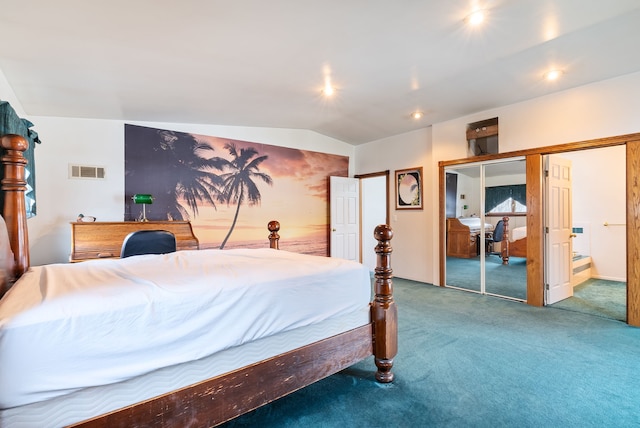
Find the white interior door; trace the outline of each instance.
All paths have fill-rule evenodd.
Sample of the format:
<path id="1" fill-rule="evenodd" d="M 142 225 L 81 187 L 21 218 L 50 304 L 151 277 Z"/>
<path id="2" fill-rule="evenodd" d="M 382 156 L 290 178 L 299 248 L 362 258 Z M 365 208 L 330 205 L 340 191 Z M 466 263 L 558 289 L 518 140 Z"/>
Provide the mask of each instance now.
<path id="1" fill-rule="evenodd" d="M 571 170 L 571 161 L 560 157 L 551 155 L 546 158 L 546 169 L 547 173 L 546 186 L 546 234 L 545 249 L 546 283 L 545 304 L 551 304 L 567 298 L 573 296 L 572 279 L 573 272 L 572 265 L 572 248 L 571 237 L 572 233 Z"/>
<path id="2" fill-rule="evenodd" d="M 368 267 L 370 271 L 374 271 L 377 264 L 377 258 L 374 249 L 378 243 L 374 236 L 375 227 L 379 225 L 387 223 L 387 205 L 388 177 L 383 175 L 372 177 L 361 177 L 360 179 L 361 237 L 361 263 Z"/>
<path id="3" fill-rule="evenodd" d="M 360 218 L 359 211 L 360 207 L 359 192 L 359 180 L 355 178 L 341 177 L 330 177 L 330 207 L 331 212 L 330 227 L 331 232 L 330 237 L 330 252 L 331 256 L 360 262 L 360 256 L 359 252 L 360 242 Z"/>

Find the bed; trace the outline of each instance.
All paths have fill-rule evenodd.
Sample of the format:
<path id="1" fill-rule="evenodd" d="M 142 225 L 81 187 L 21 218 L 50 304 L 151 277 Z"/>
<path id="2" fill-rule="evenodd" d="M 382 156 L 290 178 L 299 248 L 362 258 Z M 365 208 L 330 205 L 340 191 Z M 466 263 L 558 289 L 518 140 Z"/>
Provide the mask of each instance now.
<path id="1" fill-rule="evenodd" d="M 392 362 L 397 352 L 397 311 L 392 292 L 392 270 L 390 264 L 392 230 L 384 224 L 375 229 L 377 261 L 373 294 L 368 269 L 357 263 L 325 257 L 299 255 L 278 250 L 279 223 L 268 222 L 270 248 L 255 250 L 223 250 L 183 251 L 166 255 L 148 255 L 122 259 L 30 267 L 27 224 L 24 209 L 24 151 L 28 145 L 21 136 L 7 135 L 0 137 L 4 177 L 2 181 L 3 217 L 7 230 L 0 260 L 5 262 L 3 272 L 13 280 L 4 282 L 0 304 L 0 426 L 86 426 L 90 427 L 177 426 L 215 426 L 297 390 L 373 355 L 376 381 L 384 383 L 393 382 Z M 235 324 L 245 324 L 241 334 L 229 334 Z M 176 316 L 177 307 L 187 308 L 187 315 Z M 188 335 L 196 335 L 205 341 L 190 342 Z M 228 316 L 238 309 L 243 316 Z M 213 282 L 221 284 L 219 289 L 210 287 Z M 301 296 L 312 289 L 316 294 Z M 255 300 L 244 299 L 254 293 Z"/>
<path id="2" fill-rule="evenodd" d="M 510 217 L 506 216 L 502 218 L 504 225 L 504 232 L 501 244 L 501 255 L 503 260 L 503 264 L 509 264 L 509 257 L 518 257 L 527 258 L 527 231 L 526 226 L 511 228 L 509 226 Z"/>

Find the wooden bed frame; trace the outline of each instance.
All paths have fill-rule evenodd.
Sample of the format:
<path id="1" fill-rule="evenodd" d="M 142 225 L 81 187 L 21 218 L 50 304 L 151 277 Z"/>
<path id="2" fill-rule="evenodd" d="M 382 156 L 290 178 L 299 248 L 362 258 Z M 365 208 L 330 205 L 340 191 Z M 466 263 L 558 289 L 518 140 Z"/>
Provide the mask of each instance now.
<path id="1" fill-rule="evenodd" d="M 375 272 L 374 298 L 370 305 L 371 320 L 368 324 L 223 375 L 174 391 L 74 425 L 86 427 L 181 426 L 215 426 L 248 412 L 342 370 L 372 355 L 377 369 L 375 376 L 376 380 L 383 383 L 393 382 L 394 376 L 392 372 L 393 360 L 397 352 L 397 310 L 392 291 L 392 271 L 390 263 L 392 230 L 388 225 L 379 225 L 375 230 L 377 261 Z M 24 196 L 26 185 L 24 170 L 26 163 L 23 153 L 28 147 L 26 140 L 18 135 L 5 135 L 0 138 L 4 173 L 1 185 L 4 195 L 3 216 L 7 225 L 10 243 L 15 257 L 15 277 L 19 278 L 29 267 L 29 248 Z M 279 225 L 275 220 L 268 224 L 271 248 L 278 248 Z"/>
<path id="2" fill-rule="evenodd" d="M 502 218 L 504 225 L 504 231 L 503 238 L 501 242 L 501 256 L 503 260 L 503 264 L 509 264 L 509 257 L 518 257 L 527 258 L 527 237 L 522 238 L 514 241 L 509 241 L 509 218 L 510 217 L 506 216 Z"/>

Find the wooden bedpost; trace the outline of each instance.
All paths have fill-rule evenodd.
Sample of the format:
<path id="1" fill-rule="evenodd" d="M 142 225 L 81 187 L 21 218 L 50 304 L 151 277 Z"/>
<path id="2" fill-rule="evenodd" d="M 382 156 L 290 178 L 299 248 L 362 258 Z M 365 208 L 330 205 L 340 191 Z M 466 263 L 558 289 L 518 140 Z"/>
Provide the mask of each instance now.
<path id="1" fill-rule="evenodd" d="M 279 242 L 280 234 L 279 236 L 278 232 L 280 229 L 280 223 L 277 221 L 273 220 L 268 223 L 268 230 L 270 231 L 269 238 L 270 244 L 270 248 L 275 249 L 279 249 Z"/>
<path id="2" fill-rule="evenodd" d="M 3 164 L 4 174 L 1 183 L 1 188 L 4 193 L 3 217 L 7 225 L 8 234 L 11 248 L 14 254 L 15 264 L 14 275 L 17 279 L 30 267 L 25 199 L 24 194 L 26 190 L 25 169 L 27 162 L 22 153 L 28 148 L 28 142 L 20 135 L 7 134 L 0 138 L 0 143 L 4 151 L 1 159 Z"/>
<path id="3" fill-rule="evenodd" d="M 373 352 L 377 368 L 376 379 L 382 383 L 388 383 L 393 381 L 395 375 L 391 372 L 394 357 L 397 353 L 397 308 L 393 298 L 392 271 L 390 261 L 392 250 L 390 242 L 393 236 L 393 230 L 387 225 L 379 225 L 375 228 L 374 235 L 379 244 L 374 248 L 377 255 L 377 265 L 375 269 L 375 297 L 372 303 L 371 310 L 374 337 Z"/>
<path id="4" fill-rule="evenodd" d="M 510 243 L 509 238 L 509 217 L 505 216 L 502 220 L 503 220 L 503 227 L 504 225 L 503 233 L 503 237 L 501 243 L 501 256 L 503 261 L 502 264 L 505 265 L 509 264 L 509 247 Z"/>

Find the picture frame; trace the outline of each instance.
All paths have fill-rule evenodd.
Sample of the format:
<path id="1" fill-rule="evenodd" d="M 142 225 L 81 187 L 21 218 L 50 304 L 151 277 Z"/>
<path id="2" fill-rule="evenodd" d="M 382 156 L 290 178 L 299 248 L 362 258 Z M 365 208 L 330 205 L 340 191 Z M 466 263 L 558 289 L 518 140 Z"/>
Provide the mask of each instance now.
<path id="1" fill-rule="evenodd" d="M 423 168 L 419 167 L 406 169 L 399 170 L 395 170 L 396 207 L 396 210 L 423 210 Z"/>

